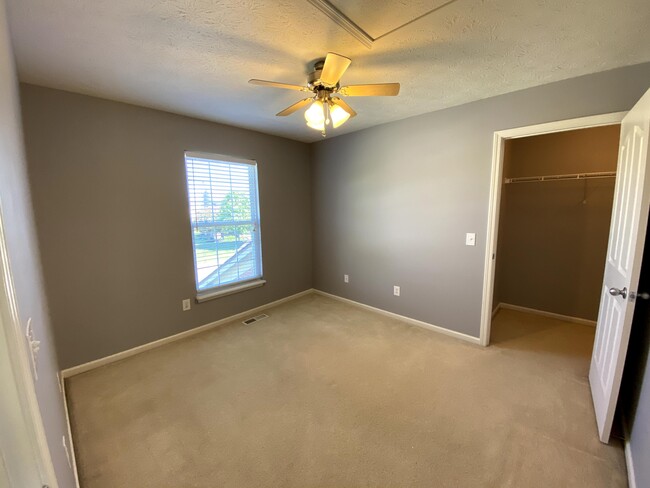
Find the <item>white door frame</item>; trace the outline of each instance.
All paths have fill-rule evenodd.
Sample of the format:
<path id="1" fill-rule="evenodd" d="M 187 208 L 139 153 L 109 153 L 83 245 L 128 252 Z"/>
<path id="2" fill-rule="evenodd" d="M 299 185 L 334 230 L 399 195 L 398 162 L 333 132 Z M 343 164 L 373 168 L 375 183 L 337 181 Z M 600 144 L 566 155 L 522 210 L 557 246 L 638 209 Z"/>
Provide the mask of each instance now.
<path id="1" fill-rule="evenodd" d="M 0 334 L 4 335 L 10 350 L 9 359 L 14 376 L 20 404 L 25 413 L 24 417 L 26 426 L 33 448 L 35 459 L 31 460 L 37 464 L 42 478 L 50 488 L 59 488 L 43 425 L 40 409 L 38 403 L 30 361 L 21 325 L 6 241 L 2 213 L 2 208 L 0 204 Z"/>
<path id="2" fill-rule="evenodd" d="M 494 136 L 487 231 L 484 271 L 484 278 L 480 332 L 480 345 L 485 346 L 489 345 L 493 307 L 493 299 L 495 268 L 498 234 L 500 203 L 503 179 L 503 164 L 505 140 L 594 127 L 620 124 L 627 112 L 616 112 L 607 114 L 577 118 L 499 131 L 494 132 Z"/>

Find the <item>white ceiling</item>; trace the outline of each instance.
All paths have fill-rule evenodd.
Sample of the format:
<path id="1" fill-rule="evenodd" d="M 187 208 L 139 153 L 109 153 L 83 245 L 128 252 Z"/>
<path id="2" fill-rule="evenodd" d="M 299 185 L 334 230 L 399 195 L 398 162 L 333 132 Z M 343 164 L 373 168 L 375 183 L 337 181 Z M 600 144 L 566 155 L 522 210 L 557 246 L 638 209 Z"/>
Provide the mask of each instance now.
<path id="1" fill-rule="evenodd" d="M 306 0 L 8 0 L 10 22 L 20 77 L 22 81 L 170 111 L 305 141 L 320 140 L 321 134 L 306 127 L 301 111 L 285 119 L 273 115 L 304 96 L 300 93 L 248 85 L 248 78 L 260 78 L 304 85 L 311 63 L 331 50 L 349 57 L 354 61 L 342 80 L 344 84 L 402 82 L 400 97 L 346 99 L 359 115 L 334 132 L 332 136 L 520 89 L 650 60 L 650 2 L 643 0 L 458 0 L 375 41 L 370 50 Z M 331 0 L 374 38 L 442 4 L 441 0 Z"/>

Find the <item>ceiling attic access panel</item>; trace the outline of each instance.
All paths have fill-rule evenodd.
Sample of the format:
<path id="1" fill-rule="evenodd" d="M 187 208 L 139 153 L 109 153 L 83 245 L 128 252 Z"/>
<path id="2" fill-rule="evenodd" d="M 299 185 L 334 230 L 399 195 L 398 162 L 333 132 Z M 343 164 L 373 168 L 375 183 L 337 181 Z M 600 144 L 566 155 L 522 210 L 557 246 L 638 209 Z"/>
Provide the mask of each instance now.
<path id="1" fill-rule="evenodd" d="M 322 3 L 329 3 L 337 9 L 375 40 L 449 3 L 451 0 L 417 0 L 413 1 L 395 0 L 330 0 Z"/>

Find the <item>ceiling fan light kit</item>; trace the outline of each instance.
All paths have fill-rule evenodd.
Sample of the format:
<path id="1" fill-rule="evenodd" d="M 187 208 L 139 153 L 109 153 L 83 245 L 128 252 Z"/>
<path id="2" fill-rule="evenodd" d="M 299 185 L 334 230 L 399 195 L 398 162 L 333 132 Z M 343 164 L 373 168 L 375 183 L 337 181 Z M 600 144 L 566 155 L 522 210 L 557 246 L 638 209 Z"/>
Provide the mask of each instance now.
<path id="1" fill-rule="evenodd" d="M 335 103 L 333 99 L 330 98 L 325 102 L 319 99 L 314 100 L 310 107 L 305 112 L 305 118 L 307 122 L 307 126 L 311 128 L 322 132 L 326 131 L 326 126 L 331 123 L 333 128 L 337 128 L 347 121 L 352 116 L 345 109 Z"/>
<path id="2" fill-rule="evenodd" d="M 314 129 L 323 131 L 325 129 L 326 111 L 326 104 L 319 100 L 315 100 L 311 105 L 305 112 L 305 118 L 307 122 L 307 126 Z"/>
<path id="3" fill-rule="evenodd" d="M 346 122 L 352 115 L 347 112 L 340 105 L 334 104 L 334 100 L 330 100 L 330 112 L 333 128 L 337 128 Z"/>
<path id="4" fill-rule="evenodd" d="M 400 87 L 399 83 L 391 83 L 360 85 L 340 86 L 340 80 L 351 63 L 349 58 L 329 52 L 324 60 L 320 60 L 315 63 L 313 72 L 309 74 L 307 86 L 295 85 L 255 79 L 250 79 L 249 83 L 259 85 L 305 92 L 312 92 L 315 96 L 298 101 L 275 115 L 280 116 L 288 116 L 304 107 L 310 105 L 304 113 L 308 127 L 321 131 L 322 135 L 326 136 L 327 126 L 337 128 L 358 114 L 341 98 L 331 96 L 336 93 L 346 96 L 394 96 L 398 95 Z"/>

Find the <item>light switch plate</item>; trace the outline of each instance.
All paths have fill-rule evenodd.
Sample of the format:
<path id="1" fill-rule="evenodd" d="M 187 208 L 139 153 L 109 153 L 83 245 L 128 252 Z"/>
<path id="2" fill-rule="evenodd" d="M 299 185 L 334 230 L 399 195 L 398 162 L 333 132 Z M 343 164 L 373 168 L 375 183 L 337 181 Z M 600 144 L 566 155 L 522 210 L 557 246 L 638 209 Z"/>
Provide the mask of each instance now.
<path id="1" fill-rule="evenodd" d="M 474 233 L 467 233 L 466 236 L 466 246 L 475 246 L 476 244 L 476 234 Z"/>

